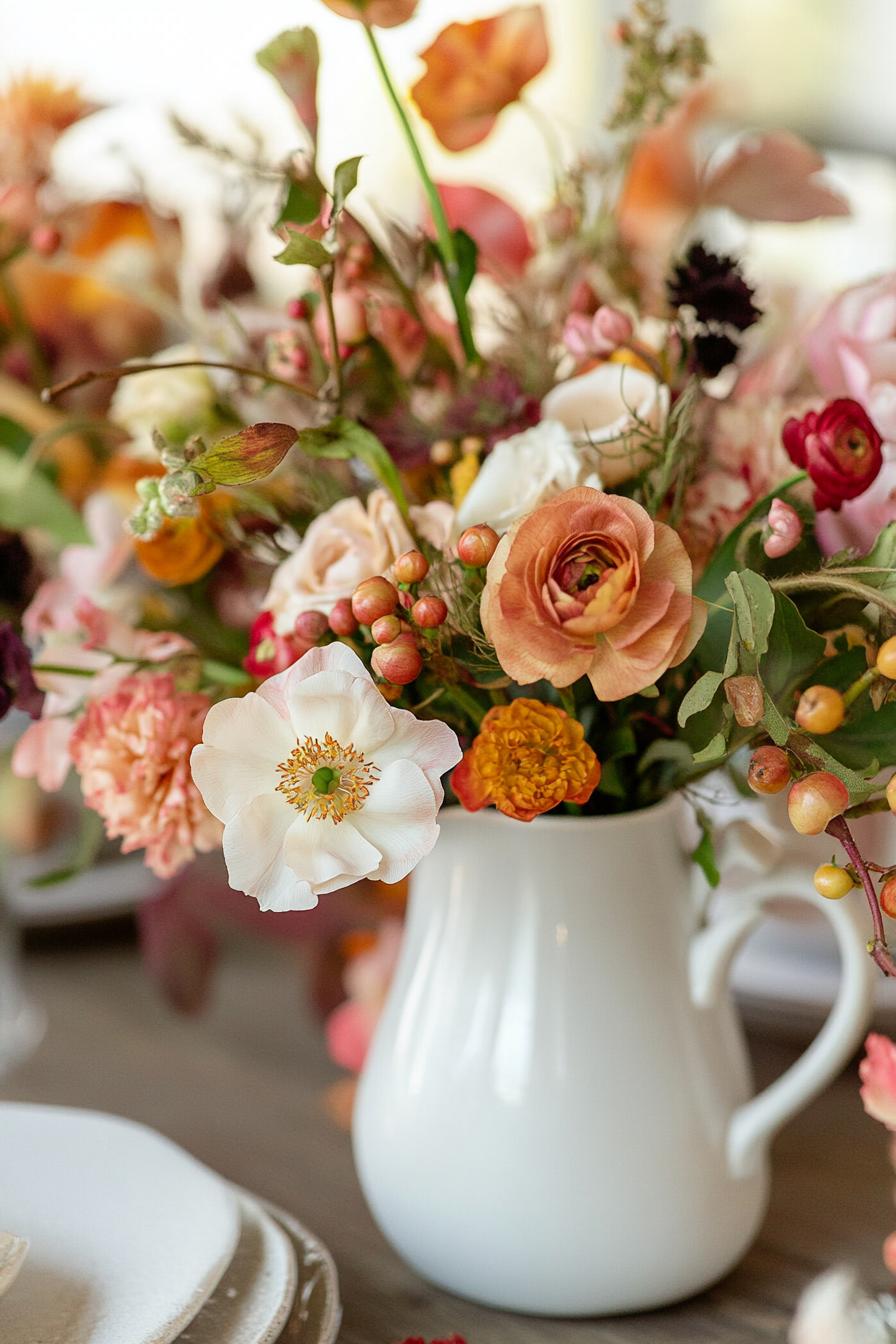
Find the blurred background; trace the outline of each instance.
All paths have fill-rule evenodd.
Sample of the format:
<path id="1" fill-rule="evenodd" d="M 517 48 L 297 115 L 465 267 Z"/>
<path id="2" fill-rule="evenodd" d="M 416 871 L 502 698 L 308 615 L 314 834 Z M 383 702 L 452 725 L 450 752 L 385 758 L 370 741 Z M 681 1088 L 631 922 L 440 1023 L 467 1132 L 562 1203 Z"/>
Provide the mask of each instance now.
<path id="1" fill-rule="evenodd" d="M 60 178 L 79 194 L 119 192 L 135 181 L 148 186 L 158 205 L 184 208 L 201 219 L 210 200 L 226 190 L 210 165 L 184 150 L 169 123 L 171 111 L 219 142 L 248 151 L 259 143 L 266 154 L 283 155 L 295 146 L 291 112 L 276 85 L 254 64 L 254 53 L 281 29 L 306 22 L 317 29 L 323 51 L 321 164 L 325 171 L 350 154 L 367 155 L 361 179 L 399 213 L 413 213 L 417 198 L 409 164 L 358 27 L 330 13 L 318 0 L 268 0 L 260 6 L 208 0 L 158 0 L 151 6 L 122 5 L 114 0 L 84 0 L 79 6 L 61 6 L 54 0 L 7 7 L 0 53 L 0 85 L 24 70 L 78 83 L 86 95 L 111 109 L 68 135 L 55 161 Z M 699 26 L 708 34 L 723 117 L 733 127 L 790 127 L 829 153 L 832 175 L 851 197 L 854 219 L 754 230 L 750 249 L 769 278 L 788 276 L 827 290 L 896 264 L 896 4 L 888 0 L 670 0 L 674 21 Z M 613 91 L 616 53 L 606 37 L 615 18 L 626 11 L 624 0 L 546 0 L 553 54 L 551 65 L 532 87 L 530 98 L 568 154 L 600 147 L 602 113 Z M 424 125 L 421 133 L 439 177 L 493 187 L 526 210 L 543 202 L 551 188 L 551 161 L 543 127 L 518 105 L 505 111 L 496 132 L 482 145 L 459 155 L 447 155 Z M 448 21 L 482 16 L 502 7 L 477 0 L 422 0 L 413 21 L 382 34 L 382 44 L 400 83 L 409 87 L 421 68 L 416 55 Z"/>

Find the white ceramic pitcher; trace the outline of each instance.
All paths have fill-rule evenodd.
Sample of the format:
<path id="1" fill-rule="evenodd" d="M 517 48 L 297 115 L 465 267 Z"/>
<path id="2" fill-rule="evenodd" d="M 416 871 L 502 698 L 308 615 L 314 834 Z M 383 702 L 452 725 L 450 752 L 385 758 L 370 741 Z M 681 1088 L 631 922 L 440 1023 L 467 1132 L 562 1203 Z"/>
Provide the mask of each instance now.
<path id="1" fill-rule="evenodd" d="M 376 1220 L 397 1251 L 424 1277 L 458 1294 L 506 1309 L 553 1315 L 595 1315 L 653 1308 L 693 1294 L 726 1274 L 748 1248 L 765 1213 L 768 1190 L 767 1149 L 774 1132 L 835 1076 L 855 1049 L 868 1023 L 873 971 L 855 915 L 844 903 L 825 902 L 812 891 L 811 866 L 788 869 L 753 885 L 721 921 L 700 929 L 694 870 L 678 839 L 679 803 L 675 798 L 641 812 L 606 818 L 543 817 L 526 826 L 493 812 L 444 811 L 440 843 L 414 874 L 406 937 L 397 974 L 361 1079 L 354 1124 L 355 1157 L 361 1183 Z M 761 917 L 762 901 L 785 894 L 819 904 L 833 925 L 842 958 L 840 993 L 826 1024 L 804 1055 L 776 1082 L 752 1100 L 747 1054 L 727 988 L 727 970 L 737 947 Z"/>

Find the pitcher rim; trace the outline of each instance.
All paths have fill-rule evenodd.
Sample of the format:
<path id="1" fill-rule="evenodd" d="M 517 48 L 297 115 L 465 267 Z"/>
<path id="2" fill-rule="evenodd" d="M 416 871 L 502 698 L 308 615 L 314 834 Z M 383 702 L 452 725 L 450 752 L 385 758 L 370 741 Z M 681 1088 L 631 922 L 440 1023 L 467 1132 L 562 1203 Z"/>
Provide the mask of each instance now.
<path id="1" fill-rule="evenodd" d="M 568 831 L 588 825 L 596 829 L 622 829 L 633 825 L 649 817 L 657 821 L 677 809 L 681 802 L 680 795 L 675 791 L 657 802 L 644 807 L 621 813 L 579 816 L 544 814 L 527 823 L 518 821 L 493 808 L 484 809 L 475 814 L 458 805 L 443 806 L 438 815 L 439 826 L 456 824 L 458 819 L 474 821 L 477 825 L 521 826 L 527 829 L 537 827 L 540 832 L 549 829 Z"/>

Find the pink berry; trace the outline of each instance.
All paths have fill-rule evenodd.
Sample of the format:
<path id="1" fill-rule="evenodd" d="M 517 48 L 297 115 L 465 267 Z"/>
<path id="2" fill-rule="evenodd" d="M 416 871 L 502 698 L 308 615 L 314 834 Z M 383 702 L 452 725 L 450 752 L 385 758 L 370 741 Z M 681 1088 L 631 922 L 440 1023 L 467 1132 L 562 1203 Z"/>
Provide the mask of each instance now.
<path id="1" fill-rule="evenodd" d="M 298 321 L 306 321 L 310 314 L 309 306 L 306 300 L 299 298 L 294 298 L 289 301 L 286 306 L 287 315 L 293 320 Z"/>
<path id="2" fill-rule="evenodd" d="M 457 554 L 464 564 L 474 568 L 482 568 L 488 565 L 497 547 L 499 540 L 497 532 L 486 524 L 479 524 L 466 529 L 461 535 L 457 544 Z"/>
<path id="3" fill-rule="evenodd" d="M 791 824 L 798 833 L 806 835 L 817 835 L 823 833 L 830 821 L 844 812 L 849 805 L 849 793 L 842 781 L 829 771 L 817 771 L 793 783 L 788 796 L 788 814 Z"/>
<path id="4" fill-rule="evenodd" d="M 32 230 L 29 237 L 29 242 L 32 249 L 40 255 L 46 257 L 52 257 L 58 250 L 62 241 L 60 231 L 50 224 L 38 224 Z"/>
<path id="5" fill-rule="evenodd" d="M 418 583 L 424 579 L 429 571 L 429 563 L 424 555 L 418 550 L 414 549 L 404 553 L 397 558 L 393 565 L 393 575 L 397 582 L 408 584 Z"/>
<path id="6" fill-rule="evenodd" d="M 447 617 L 448 611 L 447 605 L 443 599 L 435 595 L 428 594 L 419 598 L 414 604 L 411 610 L 411 614 L 415 622 L 423 628 L 435 628 L 443 624 Z"/>
<path id="7" fill-rule="evenodd" d="M 354 616 L 350 600 L 344 598 L 337 601 L 331 610 L 329 616 L 329 625 L 334 634 L 345 637 L 353 635 L 358 630 L 358 622 Z"/>
<path id="8" fill-rule="evenodd" d="M 378 618 L 371 624 L 371 635 L 378 646 L 392 643 L 402 633 L 402 623 L 398 616 L 390 614 Z"/>
<path id="9" fill-rule="evenodd" d="M 379 618 L 393 613 L 399 599 L 398 590 L 389 580 L 381 576 L 374 576 L 363 581 L 356 588 L 352 596 L 351 605 L 354 616 L 361 624 L 370 626 Z"/>
<path id="10" fill-rule="evenodd" d="M 418 649 L 401 638 L 390 644 L 377 647 L 373 652 L 371 661 L 374 671 L 385 680 L 397 685 L 408 685 L 419 676 L 423 666 L 423 659 Z"/>
<path id="11" fill-rule="evenodd" d="M 294 625 L 294 633 L 300 639 L 312 645 L 316 644 L 328 630 L 329 626 L 328 618 L 324 613 L 317 611 L 306 611 L 299 614 Z"/>

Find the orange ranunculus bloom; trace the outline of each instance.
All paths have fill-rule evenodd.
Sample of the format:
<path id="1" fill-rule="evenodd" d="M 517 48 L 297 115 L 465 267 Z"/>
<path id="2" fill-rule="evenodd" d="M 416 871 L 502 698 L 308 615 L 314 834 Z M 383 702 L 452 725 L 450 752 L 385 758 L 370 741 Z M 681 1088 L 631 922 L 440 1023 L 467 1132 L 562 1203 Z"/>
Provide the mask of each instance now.
<path id="1" fill-rule="evenodd" d="M 524 86 L 543 70 L 550 55 L 543 13 L 540 5 L 515 6 L 491 18 L 467 23 L 453 22 L 442 31 L 430 47 L 420 54 L 428 69 L 412 90 L 413 97 L 441 143 L 451 151 L 460 151 L 481 142 L 490 133 L 501 110 L 517 100 Z"/>
<path id="2" fill-rule="evenodd" d="M 324 4 L 338 15 L 359 20 L 368 25 L 389 28 L 400 25 L 412 17 L 419 0 L 323 0 Z"/>
<path id="3" fill-rule="evenodd" d="M 48 174 L 52 148 L 62 132 L 96 108 L 83 98 L 76 86 L 60 84 L 49 78 L 26 75 L 12 81 L 0 94 L 0 177 L 5 183 L 39 181 Z"/>
<path id="4" fill-rule="evenodd" d="M 599 700 L 615 701 L 645 689 L 688 655 L 701 635 L 706 621 L 706 607 L 692 595 L 692 561 L 673 528 L 655 521 L 635 501 L 583 486 L 559 494 L 514 525 L 501 541 L 488 567 L 482 603 L 482 622 L 505 672 L 523 685 L 543 678 L 562 688 L 587 675 Z"/>
<path id="5" fill-rule="evenodd" d="M 472 812 L 493 803 L 501 812 L 518 820 L 529 821 L 564 802 L 585 804 L 600 781 L 601 767 L 595 753 L 585 741 L 582 725 L 557 706 L 521 697 L 504 706 L 493 707 L 484 717 L 479 734 L 452 774 L 452 786 L 463 806 Z"/>
<path id="6" fill-rule="evenodd" d="M 135 541 L 135 553 L 139 564 L 153 579 L 170 586 L 177 586 L 195 582 L 211 570 L 224 553 L 224 543 L 215 520 L 215 514 L 220 506 L 211 504 L 212 496 L 206 496 L 199 500 L 199 515 L 166 519 L 159 531 L 152 538 Z"/>

